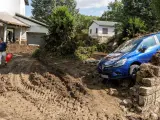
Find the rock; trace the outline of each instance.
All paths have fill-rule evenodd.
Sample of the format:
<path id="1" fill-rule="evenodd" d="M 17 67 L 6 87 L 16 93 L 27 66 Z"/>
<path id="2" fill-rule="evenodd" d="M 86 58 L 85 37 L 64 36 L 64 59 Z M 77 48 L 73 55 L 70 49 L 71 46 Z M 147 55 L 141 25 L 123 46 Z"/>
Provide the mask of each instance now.
<path id="1" fill-rule="evenodd" d="M 159 91 L 160 89 L 160 84 L 159 86 L 149 87 L 140 87 L 139 92 L 140 95 L 145 96 L 151 95 Z M 159 95 L 159 94 L 158 93 L 158 95 Z"/>
<path id="2" fill-rule="evenodd" d="M 123 97 L 127 97 L 129 95 L 125 92 L 124 94 L 122 91 L 121 96 Z"/>
<path id="3" fill-rule="evenodd" d="M 129 94 L 132 96 L 137 96 L 138 94 L 138 92 L 139 88 L 138 90 L 139 86 L 133 86 L 135 87 L 131 87 L 129 91 Z"/>
<path id="4" fill-rule="evenodd" d="M 141 107 L 137 106 L 136 105 L 136 110 L 138 113 L 142 113 L 142 111 L 143 111 Z"/>
<path id="5" fill-rule="evenodd" d="M 154 108 L 154 113 L 159 113 L 160 110 L 159 106 L 158 106 Z"/>
<path id="6" fill-rule="evenodd" d="M 156 77 L 152 77 L 154 78 L 143 78 L 142 80 L 142 84 L 147 87 L 150 87 L 155 86 L 160 84 L 160 78 Z"/>
<path id="7" fill-rule="evenodd" d="M 129 110 L 124 106 L 120 106 L 120 108 L 121 108 L 123 112 L 127 112 Z"/>
<path id="8" fill-rule="evenodd" d="M 136 111 L 132 108 L 128 111 L 132 112 Z"/>
<path id="9" fill-rule="evenodd" d="M 127 107 L 131 108 L 132 106 L 132 101 L 129 99 L 124 99 L 121 104 L 125 106 L 126 107 Z"/>
<path id="10" fill-rule="evenodd" d="M 158 120 L 158 115 L 153 112 L 152 112 L 150 116 L 150 119 L 153 120 Z"/>
<path id="11" fill-rule="evenodd" d="M 90 58 L 82 62 L 85 64 L 90 64 L 88 63 L 96 64 L 100 61 L 93 58 Z"/>
<path id="12" fill-rule="evenodd" d="M 122 87 L 127 88 L 129 87 L 129 82 L 125 81 L 121 84 Z"/>
<path id="13" fill-rule="evenodd" d="M 119 92 L 118 93 L 117 89 L 110 88 L 108 94 L 114 96 L 118 96 Z"/>

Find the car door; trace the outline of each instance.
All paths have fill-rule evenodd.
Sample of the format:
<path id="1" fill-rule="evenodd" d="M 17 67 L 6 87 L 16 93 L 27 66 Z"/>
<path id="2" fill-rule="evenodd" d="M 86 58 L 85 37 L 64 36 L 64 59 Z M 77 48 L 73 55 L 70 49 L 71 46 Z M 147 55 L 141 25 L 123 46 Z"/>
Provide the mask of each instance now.
<path id="1" fill-rule="evenodd" d="M 155 36 L 152 36 L 145 38 L 141 44 L 139 48 L 139 49 L 144 47 L 144 46 L 148 48 L 143 52 L 138 51 L 140 52 L 139 56 L 139 60 L 143 63 L 146 63 L 150 61 L 152 57 L 160 48 L 159 42 L 157 40 Z"/>

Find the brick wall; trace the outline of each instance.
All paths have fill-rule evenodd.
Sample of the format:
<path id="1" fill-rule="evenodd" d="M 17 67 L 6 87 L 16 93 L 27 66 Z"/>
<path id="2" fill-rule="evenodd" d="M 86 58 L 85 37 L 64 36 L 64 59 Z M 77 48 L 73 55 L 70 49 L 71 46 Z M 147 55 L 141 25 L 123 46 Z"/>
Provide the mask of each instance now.
<path id="1" fill-rule="evenodd" d="M 137 85 L 133 86 L 135 87 L 130 88 L 130 93 L 132 97 L 133 101 L 133 103 L 139 112 L 140 114 L 141 112 L 143 116 L 144 114 L 146 118 L 149 118 L 150 114 L 153 112 L 157 114 L 159 113 L 160 103 L 160 66 L 156 66 L 148 63 L 149 64 L 144 64 L 140 66 L 140 70 L 137 74 Z"/>

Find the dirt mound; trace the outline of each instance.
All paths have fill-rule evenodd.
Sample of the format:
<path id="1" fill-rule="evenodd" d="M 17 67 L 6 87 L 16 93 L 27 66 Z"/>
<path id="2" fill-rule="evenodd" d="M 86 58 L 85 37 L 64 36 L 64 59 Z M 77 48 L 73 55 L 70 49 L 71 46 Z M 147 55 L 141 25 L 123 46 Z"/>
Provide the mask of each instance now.
<path id="1" fill-rule="evenodd" d="M 80 96 L 85 95 L 87 94 L 87 90 L 80 82 L 76 81 L 72 78 L 69 76 L 65 76 L 62 78 L 61 79 L 52 74 L 51 74 L 48 72 L 47 72 L 42 75 L 35 73 L 30 74 L 30 78 L 29 76 L 30 81 L 33 85 L 40 86 L 42 86 L 48 89 L 50 89 L 55 88 L 58 92 L 59 93 L 64 97 L 71 97 L 77 99 L 79 99 Z M 80 95 L 81 94 L 83 95 Z"/>
<path id="2" fill-rule="evenodd" d="M 53 65 L 49 67 L 42 64 L 38 61 L 29 57 L 25 57 L 15 57 L 11 63 L 5 68 L 1 68 L 0 82 L 0 118 L 11 120 L 15 119 L 16 120 L 73 120 L 77 119 L 82 120 L 94 120 L 92 119 L 99 120 L 117 120 L 117 119 L 121 120 L 125 120 L 124 116 L 125 116 L 119 107 L 118 99 L 107 95 L 105 90 L 88 89 L 87 85 L 84 84 L 82 78 L 77 76 L 78 77 L 71 76 L 71 74 L 67 73 L 65 68 L 58 67 Z M 1 113 L 6 113 L 4 117 Z M 115 111 L 111 111 L 112 108 Z M 72 65 L 71 69 L 74 67 Z"/>

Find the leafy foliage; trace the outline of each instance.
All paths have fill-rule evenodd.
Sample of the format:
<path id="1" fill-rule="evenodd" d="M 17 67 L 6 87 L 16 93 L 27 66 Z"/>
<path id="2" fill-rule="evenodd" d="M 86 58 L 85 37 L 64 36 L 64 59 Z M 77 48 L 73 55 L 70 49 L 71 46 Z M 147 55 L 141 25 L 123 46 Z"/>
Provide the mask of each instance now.
<path id="1" fill-rule="evenodd" d="M 91 57 L 91 56 L 93 53 L 94 52 L 98 49 L 97 48 L 96 46 L 93 46 L 89 47 L 77 47 L 79 48 L 75 51 L 75 55 L 78 59 L 83 60 L 87 59 L 87 58 Z"/>
<path id="2" fill-rule="evenodd" d="M 105 12 L 104 13 L 101 18 L 102 20 L 115 21 L 120 23 L 118 24 L 120 25 L 116 26 L 116 30 L 118 33 L 122 33 L 123 38 L 129 38 L 127 39 L 134 37 L 138 34 L 142 34 L 146 32 L 153 32 L 159 30 L 159 25 L 158 20 L 155 15 L 155 13 L 152 9 L 151 5 L 151 0 L 126 0 L 118 1 L 116 0 L 115 2 L 111 2 L 109 5 L 109 11 Z"/>
<path id="3" fill-rule="evenodd" d="M 66 6 L 72 14 L 76 14 L 77 12 L 75 8 L 76 8 L 76 4 L 75 0 L 32 0 L 32 4 L 31 4 L 33 8 L 32 10 L 33 18 L 42 22 L 48 23 L 48 17 L 53 13 L 51 12 L 57 8 L 57 7 L 62 6 Z"/>
<path id="4" fill-rule="evenodd" d="M 121 21 L 121 18 L 122 20 L 124 16 L 123 15 L 123 6 L 122 2 L 116 1 L 115 2 L 111 2 L 108 7 L 109 10 L 104 12 L 101 17 L 100 19 L 102 20 L 113 21 L 117 22 Z"/>
<path id="5" fill-rule="evenodd" d="M 41 53 L 41 49 L 37 49 L 33 52 L 32 57 L 36 58 L 40 58 L 39 57 Z"/>
<path id="6" fill-rule="evenodd" d="M 76 32 L 79 33 L 84 32 L 82 33 L 87 33 L 88 35 L 88 29 L 91 24 L 93 21 L 94 20 L 100 19 L 98 17 L 94 16 L 89 16 L 78 14 L 75 19 L 76 19 Z"/>
<path id="7" fill-rule="evenodd" d="M 68 54 L 72 52 L 74 52 L 74 47 L 75 45 L 72 38 L 73 38 L 74 25 L 75 23 L 73 15 L 69 12 L 68 8 L 64 6 L 60 7 L 57 7 L 52 13 L 49 19 L 49 25 L 50 23 L 49 30 L 49 35 L 47 39 L 46 38 L 46 43 L 47 43 L 45 47 L 50 51 L 55 52 L 58 54 L 65 55 L 63 54 Z"/>
<path id="8" fill-rule="evenodd" d="M 158 17 L 159 19 L 160 17 L 160 1 L 158 0 L 152 0 L 152 7 Z"/>
<path id="9" fill-rule="evenodd" d="M 157 19 L 153 10 L 152 11 L 151 2 L 153 0 L 122 0 L 124 5 L 124 16 L 132 17 L 136 17 L 141 19 L 141 20 L 145 22 L 146 26 L 147 27 L 149 32 L 153 32 L 154 31 L 156 27 L 154 26 L 157 26 Z"/>
<path id="10" fill-rule="evenodd" d="M 52 10 L 53 5 L 52 4 L 52 0 L 32 0 L 32 2 L 31 6 L 33 7 L 32 12 L 33 18 L 42 22 L 46 22 L 48 18 L 48 17 L 50 14 Z"/>

